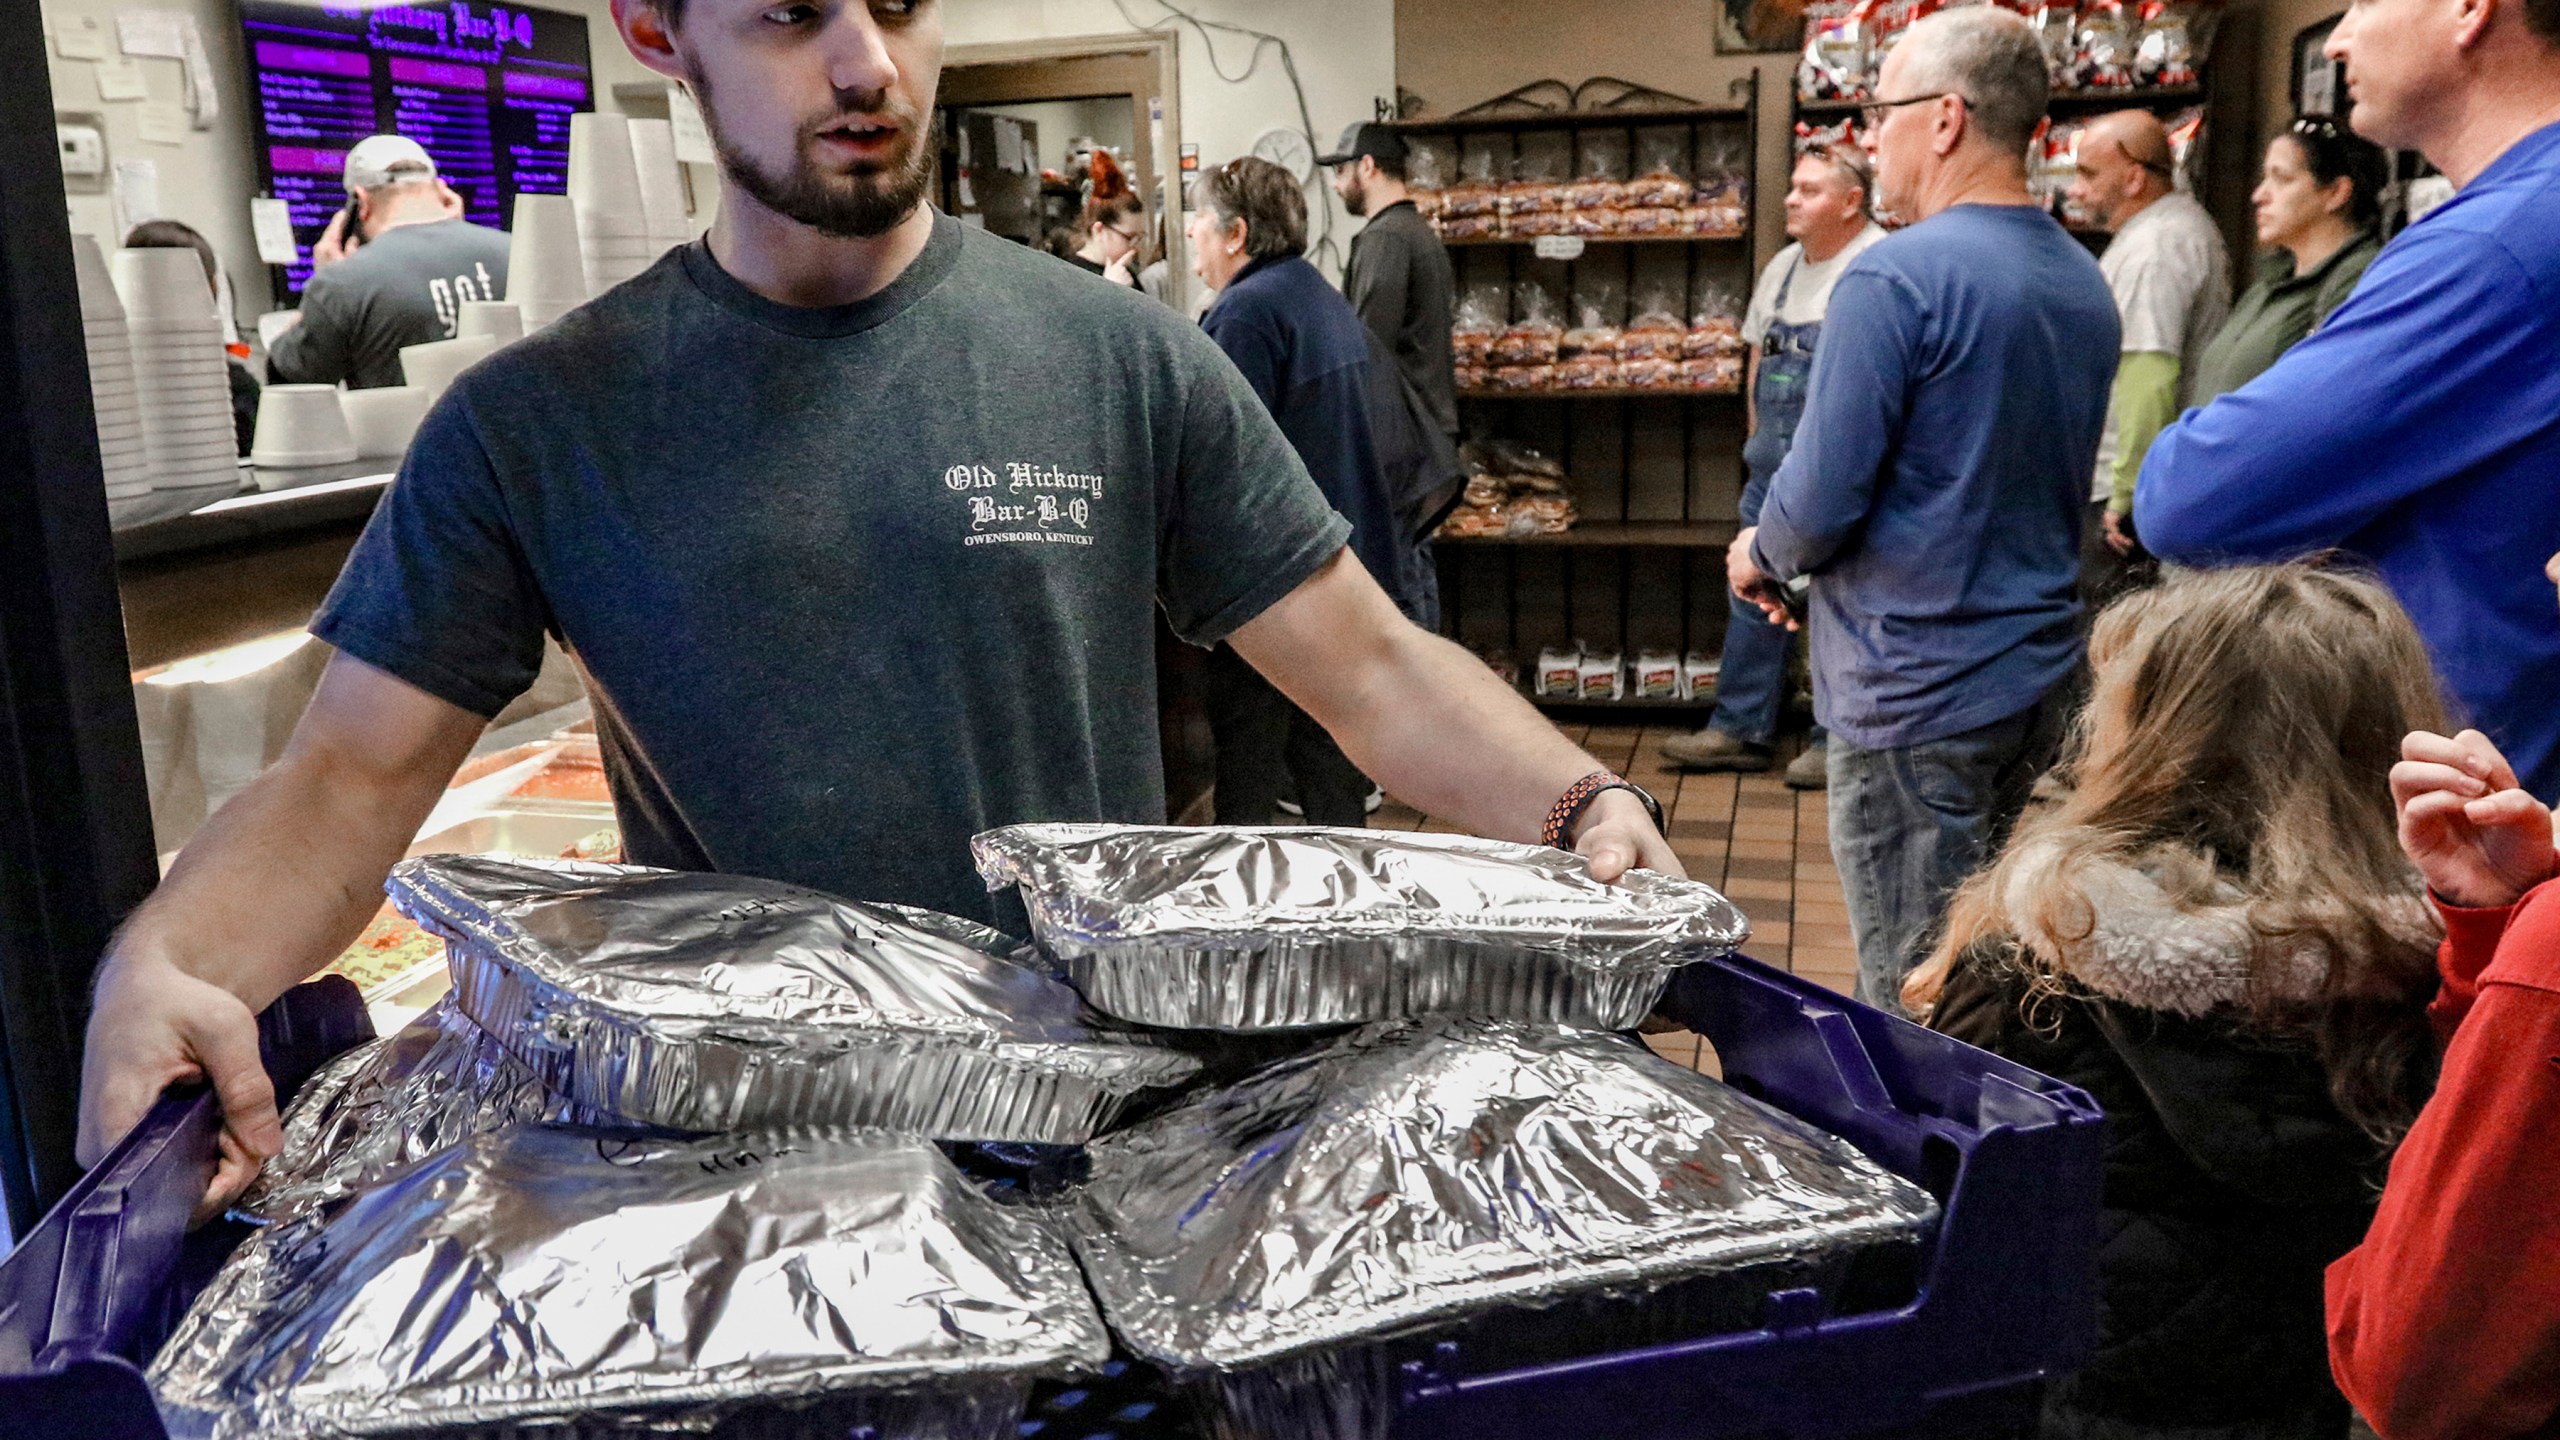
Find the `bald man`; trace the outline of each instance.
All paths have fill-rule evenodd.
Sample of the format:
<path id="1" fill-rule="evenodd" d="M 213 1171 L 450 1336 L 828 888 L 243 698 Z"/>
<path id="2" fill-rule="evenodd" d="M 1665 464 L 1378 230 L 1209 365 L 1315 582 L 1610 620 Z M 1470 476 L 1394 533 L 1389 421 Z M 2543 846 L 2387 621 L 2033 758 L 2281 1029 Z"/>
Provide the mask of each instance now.
<path id="1" fill-rule="evenodd" d="M 2101 442 L 2091 496 L 2094 523 L 2084 555 L 2083 582 L 2092 610 L 2156 574 L 2156 564 L 2139 544 L 2131 520 L 2135 479 L 2153 439 L 2182 411 L 2198 357 L 2226 320 L 2230 307 L 2230 262 L 2223 240 L 2205 209 L 2176 185 L 2172 149 L 2160 120 L 2148 111 L 2130 110 L 2103 115 L 2084 128 L 2076 147 L 2077 174 L 2069 198 L 2113 237 L 2099 261 L 2123 323 L 2122 349 Z"/>

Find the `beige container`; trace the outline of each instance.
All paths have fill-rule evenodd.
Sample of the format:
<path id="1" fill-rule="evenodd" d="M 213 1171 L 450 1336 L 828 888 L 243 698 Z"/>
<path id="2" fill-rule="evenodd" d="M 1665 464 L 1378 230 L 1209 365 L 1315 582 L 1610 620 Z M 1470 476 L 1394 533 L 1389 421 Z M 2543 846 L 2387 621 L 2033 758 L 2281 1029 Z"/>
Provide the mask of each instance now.
<path id="1" fill-rule="evenodd" d="M 346 391 L 340 400 L 359 458 L 397 459 L 404 454 L 432 401 L 425 391 L 410 385 Z"/>
<path id="2" fill-rule="evenodd" d="M 455 339 L 490 338 L 503 345 L 520 338 L 525 333 L 524 316 L 520 306 L 511 301 L 464 301 L 459 310 Z"/>
<path id="3" fill-rule="evenodd" d="M 268 385 L 261 393 L 258 419 L 251 456 L 252 465 L 266 469 L 295 468 L 346 463 L 357 458 L 358 450 L 341 407 L 340 393 L 334 386 L 301 384 Z"/>
<path id="4" fill-rule="evenodd" d="M 400 352 L 403 373 L 408 385 L 425 392 L 430 401 L 440 396 L 459 374 L 498 349 L 498 341 L 482 336 L 432 342 L 402 348 Z"/>

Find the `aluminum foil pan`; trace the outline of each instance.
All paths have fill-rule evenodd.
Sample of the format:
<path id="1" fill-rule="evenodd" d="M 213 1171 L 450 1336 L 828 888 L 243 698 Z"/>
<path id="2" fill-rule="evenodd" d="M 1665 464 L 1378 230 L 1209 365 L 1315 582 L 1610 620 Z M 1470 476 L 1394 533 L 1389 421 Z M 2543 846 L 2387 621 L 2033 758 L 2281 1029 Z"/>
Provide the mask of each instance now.
<path id="1" fill-rule="evenodd" d="M 313 1075 L 284 1117 L 284 1145 L 234 1211 L 236 1217 L 272 1224 L 348 1197 L 460 1141 L 519 1120 L 600 1121 L 605 1118 L 552 1094 L 531 1071 L 456 1009 L 449 995 L 403 1030 L 352 1050 Z"/>
<path id="2" fill-rule="evenodd" d="M 1749 933 L 1743 914 L 1709 886 L 1638 870 L 1616 886 L 1595 881 L 1582 858 L 1556 850 L 1467 837 L 1316 827 L 1256 829 L 1030 824 L 985 832 L 972 842 L 978 868 L 991 889 L 1020 885 L 1036 938 L 1098 1010 L 1136 1023 L 1179 1028 L 1262 1030 L 1342 1025 L 1439 1013 L 1611 1029 L 1632 1028 L 1650 1012 L 1677 967 L 1732 951 Z"/>
<path id="3" fill-rule="evenodd" d="M 973 1188 L 929 1142 L 874 1133 L 637 1141 L 569 1127 L 517 1124 L 461 1142 L 327 1214 L 314 1212 L 257 1232 L 200 1297 L 148 1373 L 172 1433 L 228 1440 L 416 1434 L 463 1426 L 697 1429 L 817 1404 L 832 1424 L 850 1412 L 901 1440 L 1009 1436 L 1033 1376 L 1086 1369 L 1105 1359 L 1108 1340 L 1062 1239 L 1038 1208 L 999 1205 Z"/>
<path id="4" fill-rule="evenodd" d="M 436 855 L 400 863 L 388 886 L 395 906 L 446 940 L 458 1005 L 554 1090 L 604 1114 L 698 1133 L 793 1126 L 875 1127 L 945 1139 L 1077 1144 L 1090 1138 L 1143 1089 L 1182 1083 L 1198 1062 L 1144 1038 L 1095 1027 L 1072 989 L 1010 957 L 1011 941 L 969 921 L 918 910 L 843 901 L 773 881 L 569 862 Z"/>
<path id="5" fill-rule="evenodd" d="M 1183 1372 L 1241 1372 L 1288 1363 L 1359 1366 L 1332 1353 L 1347 1345 L 1483 1319 L 1512 1321 L 1518 1336 L 1613 1349 L 1607 1314 L 1654 1335 L 1656 1324 L 1700 1334 L 1727 1318 L 1749 1326 L 1777 1276 L 1791 1286 L 1878 1246 L 1913 1251 L 1935 1227 L 1936 1202 L 1841 1141 L 1620 1037 L 1506 1023 L 1441 1018 L 1369 1029 L 1098 1141 L 1076 1214 L 1078 1251 L 1114 1328 L 1136 1353 Z M 1559 1325 L 1551 1307 L 1595 1301 L 1620 1302 Z M 1738 1276 L 1750 1283 L 1684 1290 L 1690 1282 Z M 1552 1311 L 1518 1324 L 1524 1306 Z"/>

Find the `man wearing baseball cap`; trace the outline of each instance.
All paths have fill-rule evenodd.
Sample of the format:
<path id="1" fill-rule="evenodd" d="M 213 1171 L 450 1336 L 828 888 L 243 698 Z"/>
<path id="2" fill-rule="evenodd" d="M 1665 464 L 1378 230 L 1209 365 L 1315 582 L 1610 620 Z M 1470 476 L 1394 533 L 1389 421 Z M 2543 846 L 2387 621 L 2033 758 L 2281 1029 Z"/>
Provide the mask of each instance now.
<path id="1" fill-rule="evenodd" d="M 269 353 L 269 372 L 275 381 L 370 388 L 403 384 L 399 349 L 453 336 L 463 301 L 504 298 L 509 240 L 505 233 L 463 220 L 461 200 L 438 176 L 433 158 L 415 140 L 388 134 L 368 137 L 347 152 L 344 179 L 350 201 L 314 248 L 315 269 L 304 290 L 299 323 L 277 338 Z"/>

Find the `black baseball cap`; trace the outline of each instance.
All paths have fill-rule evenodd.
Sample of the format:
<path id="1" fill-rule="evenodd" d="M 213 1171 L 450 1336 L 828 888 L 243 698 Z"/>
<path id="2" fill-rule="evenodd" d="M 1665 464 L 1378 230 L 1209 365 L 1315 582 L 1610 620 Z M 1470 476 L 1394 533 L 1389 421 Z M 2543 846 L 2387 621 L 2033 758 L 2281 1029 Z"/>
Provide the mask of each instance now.
<path id="1" fill-rule="evenodd" d="M 1407 145 L 1401 133 L 1392 127 L 1379 122 L 1359 122 L 1345 129 L 1338 144 L 1337 152 L 1317 156 L 1317 164 L 1329 167 L 1351 162 L 1364 155 L 1370 156 L 1391 167 L 1402 167 L 1407 161 Z"/>

